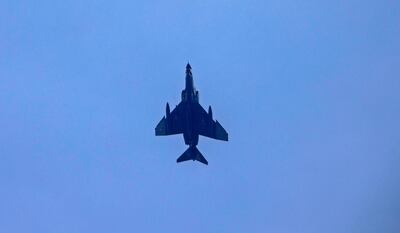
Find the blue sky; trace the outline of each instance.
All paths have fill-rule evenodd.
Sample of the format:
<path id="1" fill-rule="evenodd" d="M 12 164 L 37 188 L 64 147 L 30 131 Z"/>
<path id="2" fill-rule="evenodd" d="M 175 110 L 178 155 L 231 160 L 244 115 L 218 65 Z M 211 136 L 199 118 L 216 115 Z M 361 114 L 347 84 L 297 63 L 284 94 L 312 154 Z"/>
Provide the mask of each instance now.
<path id="1" fill-rule="evenodd" d="M 400 91 L 400 3 L 396 1 L 254 1 L 77 1 L 3 1 L 0 7 L 0 232 L 267 232 L 281 233 L 290 232 L 375 232 L 400 232 L 400 174 L 398 170 L 400 163 Z M 227 143 L 200 138 L 199 149 L 209 161 L 209 166 L 191 162 L 176 164 L 176 158 L 186 149 L 182 136 L 154 137 L 154 127 L 164 114 L 167 101 L 173 106 L 180 102 L 180 92 L 184 86 L 184 71 L 187 60 L 192 64 L 195 84 L 200 93 L 200 102 L 205 108 L 212 104 L 214 117 L 227 129 L 231 140 Z"/>

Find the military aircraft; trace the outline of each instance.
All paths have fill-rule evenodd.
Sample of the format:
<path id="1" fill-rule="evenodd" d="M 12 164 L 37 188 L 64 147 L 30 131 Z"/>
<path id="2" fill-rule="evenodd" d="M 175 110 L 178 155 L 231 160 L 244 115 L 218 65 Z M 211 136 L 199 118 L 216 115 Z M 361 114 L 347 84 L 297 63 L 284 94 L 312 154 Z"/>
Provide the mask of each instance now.
<path id="1" fill-rule="evenodd" d="M 155 132 L 156 136 L 162 136 L 179 134 L 183 134 L 184 140 L 186 145 L 190 147 L 177 159 L 177 163 L 189 160 L 198 161 L 204 164 L 208 165 L 208 162 L 196 147 L 200 135 L 219 140 L 228 141 L 228 134 L 218 121 L 213 120 L 211 105 L 208 109 L 207 113 L 199 103 L 199 92 L 195 89 L 193 80 L 192 69 L 189 62 L 186 67 L 186 85 L 181 94 L 181 101 L 171 113 L 168 102 L 166 105 L 166 116 L 164 116 L 155 128 Z"/>

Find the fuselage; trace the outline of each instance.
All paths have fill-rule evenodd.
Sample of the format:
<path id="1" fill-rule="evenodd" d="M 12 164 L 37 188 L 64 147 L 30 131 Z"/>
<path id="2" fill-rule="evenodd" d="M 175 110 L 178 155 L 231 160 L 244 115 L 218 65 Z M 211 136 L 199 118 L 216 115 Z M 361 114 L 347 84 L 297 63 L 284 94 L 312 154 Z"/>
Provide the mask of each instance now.
<path id="1" fill-rule="evenodd" d="M 193 125 L 195 115 L 192 108 L 193 104 L 199 103 L 199 92 L 195 89 L 190 65 L 188 64 L 186 67 L 186 73 L 185 88 L 182 92 L 181 96 L 182 100 L 182 104 L 184 104 L 186 116 L 185 125 L 185 129 L 183 134 L 186 145 L 194 146 L 198 144 L 199 136 L 195 125 Z"/>

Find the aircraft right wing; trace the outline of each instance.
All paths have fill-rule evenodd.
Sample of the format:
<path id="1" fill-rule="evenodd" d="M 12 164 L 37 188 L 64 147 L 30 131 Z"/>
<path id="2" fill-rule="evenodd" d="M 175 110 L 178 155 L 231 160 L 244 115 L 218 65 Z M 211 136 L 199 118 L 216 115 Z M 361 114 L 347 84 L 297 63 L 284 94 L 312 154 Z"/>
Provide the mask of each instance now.
<path id="1" fill-rule="evenodd" d="M 228 134 L 226 131 L 218 121 L 214 121 L 212 118 L 212 113 L 207 113 L 200 104 L 196 103 L 194 110 L 196 114 L 197 128 L 198 132 L 200 135 L 219 140 L 228 141 Z"/>
<path id="2" fill-rule="evenodd" d="M 171 135 L 183 133 L 184 129 L 185 120 L 184 113 L 184 106 L 181 101 L 181 103 L 169 114 L 167 110 L 167 115 L 163 117 L 156 127 L 155 130 L 155 134 L 158 136 L 165 135 Z"/>

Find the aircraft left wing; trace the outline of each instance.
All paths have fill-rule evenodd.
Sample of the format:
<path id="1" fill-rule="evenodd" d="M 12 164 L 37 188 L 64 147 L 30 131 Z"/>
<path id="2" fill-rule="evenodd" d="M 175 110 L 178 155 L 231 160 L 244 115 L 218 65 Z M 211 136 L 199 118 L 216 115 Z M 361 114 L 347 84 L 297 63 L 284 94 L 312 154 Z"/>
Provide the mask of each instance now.
<path id="1" fill-rule="evenodd" d="M 183 133 L 184 129 L 185 120 L 184 113 L 184 106 L 181 101 L 181 103 L 170 113 L 169 112 L 169 106 L 167 106 L 167 115 L 163 117 L 156 127 L 155 130 L 155 134 L 158 136 L 165 135 L 171 135 Z"/>
<path id="2" fill-rule="evenodd" d="M 210 106 L 209 113 L 207 113 L 199 103 L 196 103 L 194 109 L 196 122 L 197 130 L 200 135 L 219 140 L 228 141 L 228 134 L 218 121 L 214 121 L 212 118 L 212 113 L 211 108 Z"/>

